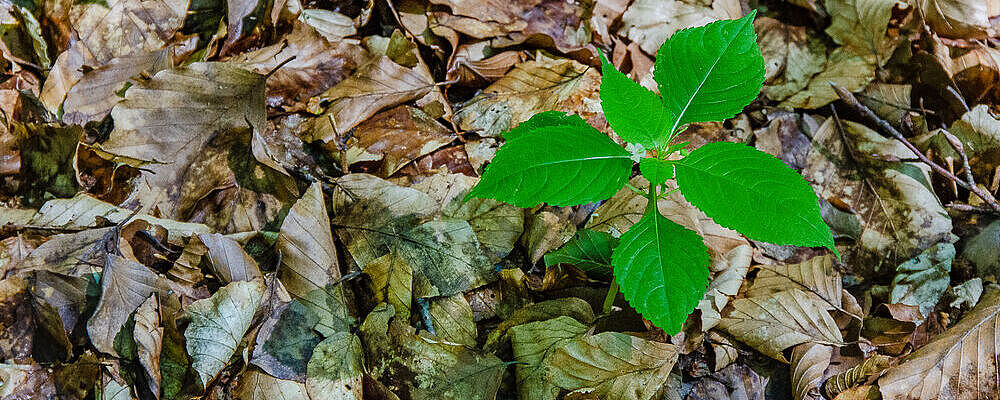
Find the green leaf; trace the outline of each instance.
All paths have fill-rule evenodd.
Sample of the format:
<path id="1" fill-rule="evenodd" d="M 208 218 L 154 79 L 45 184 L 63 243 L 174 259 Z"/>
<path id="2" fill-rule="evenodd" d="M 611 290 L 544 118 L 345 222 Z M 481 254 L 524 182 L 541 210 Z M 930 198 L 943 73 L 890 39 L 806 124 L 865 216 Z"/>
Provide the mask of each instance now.
<path id="1" fill-rule="evenodd" d="M 519 124 L 515 127 L 503 133 L 504 139 L 509 141 L 518 137 L 526 133 L 532 132 L 542 128 L 571 125 L 586 128 L 591 126 L 588 123 L 577 115 L 569 114 L 559 111 L 546 111 L 534 115 L 530 119 Z"/>
<path id="2" fill-rule="evenodd" d="M 672 162 L 667 161 L 654 158 L 645 158 L 640 161 L 640 170 L 642 174 L 654 187 L 664 183 L 669 179 L 673 178 L 674 172 Z"/>
<path id="3" fill-rule="evenodd" d="M 762 55 L 757 45 L 753 21 L 757 12 L 753 11 L 741 19 L 717 21 L 704 26 L 686 29 L 677 32 L 664 43 L 657 52 L 654 74 L 667 113 L 669 133 L 673 133 L 684 124 L 696 122 L 721 121 L 738 113 L 758 95 L 762 87 L 765 69 Z"/>
<path id="4" fill-rule="evenodd" d="M 821 217 L 817 198 L 807 181 L 777 158 L 744 145 L 726 142 L 708 143 L 695 150 L 687 157 L 676 163 L 677 182 L 684 197 L 720 225 L 737 231 L 752 239 L 783 245 L 812 246 L 824 246 L 837 254 L 831 231 Z"/>
<path id="5" fill-rule="evenodd" d="M 613 257 L 614 275 L 626 300 L 642 315 L 669 334 L 677 334 L 689 314 L 703 297 L 708 283 L 710 261 L 707 248 L 698 234 L 670 220 L 656 212 L 647 212 L 640 221 L 633 225 L 620 239 L 621 244 L 614 250 Z"/>
<path id="6" fill-rule="evenodd" d="M 613 249 L 618 245 L 618 239 L 607 233 L 590 230 L 579 230 L 572 239 L 559 249 L 544 256 L 544 260 L 547 267 L 563 264 L 570 264 L 586 272 L 588 276 L 598 278 L 610 278 L 610 268 Z"/>
<path id="7" fill-rule="evenodd" d="M 627 142 L 640 144 L 651 147 L 666 139 L 668 133 L 666 111 L 659 96 L 632 80 L 613 66 L 605 57 L 603 53 L 599 52 L 602 65 L 602 77 L 600 89 L 601 104 L 606 120 L 618 135 Z"/>
<path id="8" fill-rule="evenodd" d="M 544 202 L 556 206 L 578 205 L 609 198 L 621 188 L 629 177 L 632 165 L 629 153 L 605 135 L 588 125 L 578 115 L 561 118 L 566 124 L 554 125 L 553 114 L 545 113 L 544 121 L 537 121 L 533 118 L 524 124 L 529 124 L 530 130 L 517 131 L 498 151 L 477 185 L 465 198 L 491 198 L 509 203 L 519 207 L 529 208 Z"/>

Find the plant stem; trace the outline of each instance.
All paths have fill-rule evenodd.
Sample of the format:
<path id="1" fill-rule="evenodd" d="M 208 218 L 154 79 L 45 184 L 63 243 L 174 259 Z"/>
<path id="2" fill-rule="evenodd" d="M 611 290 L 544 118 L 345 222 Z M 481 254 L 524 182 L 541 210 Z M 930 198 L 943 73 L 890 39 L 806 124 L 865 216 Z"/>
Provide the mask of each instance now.
<path id="1" fill-rule="evenodd" d="M 641 190 L 637 188 L 631 184 L 626 182 L 625 185 L 625 186 L 634 192 L 641 195 L 645 195 L 647 193 L 645 193 Z"/>
<path id="2" fill-rule="evenodd" d="M 610 286 L 604 301 L 602 311 L 604 315 L 609 315 L 612 310 L 613 304 L 619 292 L 619 286 L 616 279 L 613 278 Z"/>

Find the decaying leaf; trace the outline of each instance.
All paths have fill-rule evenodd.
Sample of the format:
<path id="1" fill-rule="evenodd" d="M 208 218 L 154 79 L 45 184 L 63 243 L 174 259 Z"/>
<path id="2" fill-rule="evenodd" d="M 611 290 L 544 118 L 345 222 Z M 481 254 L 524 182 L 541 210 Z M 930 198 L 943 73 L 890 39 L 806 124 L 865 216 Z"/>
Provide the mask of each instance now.
<path id="1" fill-rule="evenodd" d="M 484 90 L 484 92 L 465 103 L 455 116 L 455 120 L 460 128 L 477 132 L 484 136 L 495 137 L 525 121 L 538 112 L 556 110 L 572 112 L 580 115 L 594 125 L 603 124 L 597 92 L 600 80 L 597 71 L 572 60 L 552 58 L 539 54 L 537 59 L 520 64 Z"/>
<path id="2" fill-rule="evenodd" d="M 572 318 L 563 316 L 549 320 L 529 323 L 511 328 L 511 339 L 515 357 L 521 364 L 517 366 L 517 376 L 521 398 L 544 399 L 556 399 L 561 390 L 579 393 L 586 393 L 606 399 L 628 399 L 641 400 L 652 399 L 666 384 L 668 373 L 678 358 L 677 348 L 670 344 L 653 342 L 617 332 L 606 332 L 595 335 L 586 334 L 589 328 Z"/>
<path id="3" fill-rule="evenodd" d="M 995 344 L 998 339 L 997 327 L 1000 310 L 1000 291 L 991 290 L 984 294 L 978 305 L 955 325 L 930 342 L 902 360 L 899 365 L 888 369 L 878 383 L 884 398 L 889 400 L 904 399 L 934 399 L 945 398 L 968 399 L 991 395 L 999 390 L 997 376 L 997 349 Z"/>
<path id="4" fill-rule="evenodd" d="M 238 385 L 235 390 L 237 394 L 238 398 L 249 400 L 309 400 L 304 384 L 298 382 L 276 378 L 264 373 L 251 369 L 243 374 Z"/>
<path id="5" fill-rule="evenodd" d="M 326 210 L 326 205 L 320 183 L 315 183 L 309 187 L 304 195 L 292 206 L 281 227 L 276 244 L 282 255 L 282 263 L 280 267 L 280 277 L 281 281 L 290 294 L 320 316 L 318 329 L 328 335 L 336 331 L 345 331 L 349 322 L 343 288 L 335 283 L 341 275 L 336 252 Z"/>
<path id="6" fill-rule="evenodd" d="M 364 371 L 361 342 L 356 335 L 345 332 L 338 332 L 318 344 L 309 362 L 306 380 L 306 391 L 311 399 L 353 399 L 358 400 L 362 399 L 362 375 Z"/>
<path id="7" fill-rule="evenodd" d="M 88 321 L 87 330 L 94 347 L 103 352 L 114 355 L 119 355 L 114 346 L 115 338 L 130 316 L 152 294 L 165 289 L 164 284 L 156 274 L 143 265 L 115 254 L 107 254 L 101 281 L 101 296 L 94 314 Z"/>
<path id="8" fill-rule="evenodd" d="M 358 126 L 346 141 L 348 145 L 344 155 L 344 165 L 351 165 L 360 162 L 382 161 L 378 176 L 387 178 L 408 163 L 437 149 L 453 141 L 456 137 L 453 133 L 424 112 L 417 108 L 406 106 L 400 106 L 372 116 Z"/>
<path id="9" fill-rule="evenodd" d="M 950 274 L 952 261 L 955 256 L 955 247 L 950 243 L 940 243 L 929 248 L 916 257 L 901 264 L 897 268 L 891 289 L 890 302 L 918 306 L 922 315 L 927 316 L 939 302 L 940 298 L 948 288 L 950 283 Z"/>
<path id="10" fill-rule="evenodd" d="M 245 252 L 238 242 L 218 234 L 203 234 L 198 237 L 208 250 L 208 255 L 212 263 L 213 270 L 220 280 L 225 284 L 236 281 L 248 281 L 263 277 L 256 261 Z"/>
<path id="11" fill-rule="evenodd" d="M 496 279 L 493 267 L 481 249 L 475 232 L 469 223 L 461 220 L 447 219 L 423 222 L 437 210 L 438 206 L 432 198 L 414 189 L 398 186 L 367 174 L 352 174 L 338 180 L 338 190 L 333 199 L 335 217 L 333 221 L 339 238 L 343 241 L 354 260 L 363 269 L 371 262 L 387 254 L 395 254 L 405 260 L 413 270 L 413 295 L 418 298 L 449 295 L 481 286 Z"/>
<path id="12" fill-rule="evenodd" d="M 359 329 L 366 353 L 366 366 L 374 377 L 390 387 L 397 387 L 400 392 L 409 393 L 412 399 L 427 400 L 435 399 L 452 400 L 466 399 L 473 400 L 487 400 L 495 398 L 500 385 L 500 378 L 507 365 L 498 358 L 463 345 L 437 341 L 414 333 L 414 329 L 395 317 L 391 306 L 384 303 L 370 313 Z"/>
<path id="13" fill-rule="evenodd" d="M 123 101 L 115 106 L 111 114 L 115 121 L 115 128 L 108 140 L 101 144 L 102 150 L 117 156 L 148 163 L 146 178 L 154 190 L 164 193 L 158 205 L 167 217 L 179 219 L 186 215 L 197 200 L 194 193 L 184 193 L 184 182 L 196 179 L 204 179 L 205 172 L 191 167 L 217 132 L 231 130 L 250 129 L 254 135 L 262 131 L 267 123 L 264 99 L 264 77 L 225 63 L 211 62 L 193 64 L 175 69 L 161 71 L 141 85 L 128 90 Z M 276 170 L 282 170 L 270 157 L 263 142 L 254 140 L 251 145 L 255 158 Z"/>
<path id="14" fill-rule="evenodd" d="M 762 264 L 756 278 L 747 292 L 748 297 L 765 296 L 793 288 L 797 288 L 814 297 L 817 303 L 828 309 L 833 309 L 851 312 L 844 309 L 842 278 L 833 265 L 833 256 L 828 255 L 813 258 L 798 264 Z M 860 314 L 854 317 L 861 318 Z"/>
<path id="15" fill-rule="evenodd" d="M 186 349 L 192 360 L 192 368 L 197 372 L 200 386 L 206 387 L 226 365 L 239 347 L 264 296 L 265 285 L 261 280 L 233 282 L 220 289 L 212 297 L 194 302 L 186 308 L 186 317 L 190 321 L 184 333 L 186 340 Z"/>
<path id="16" fill-rule="evenodd" d="M 658 48 L 675 32 L 684 28 L 699 26 L 721 19 L 739 18 L 742 14 L 738 2 L 727 0 L 704 2 L 684 0 L 637 0 L 630 5 L 622 17 L 623 25 L 619 33 L 639 43 L 642 50 L 649 54 L 655 54 Z"/>
<path id="17" fill-rule="evenodd" d="M 433 80 L 426 71 L 419 68 L 410 69 L 400 65 L 387 56 L 379 56 L 372 61 L 357 68 L 353 74 L 325 92 L 310 101 L 317 106 L 309 106 L 318 111 L 323 103 L 329 102 L 329 106 L 321 107 L 327 111 L 319 120 L 323 122 L 311 133 L 312 140 L 333 141 L 382 109 L 422 97 L 433 88 Z"/>

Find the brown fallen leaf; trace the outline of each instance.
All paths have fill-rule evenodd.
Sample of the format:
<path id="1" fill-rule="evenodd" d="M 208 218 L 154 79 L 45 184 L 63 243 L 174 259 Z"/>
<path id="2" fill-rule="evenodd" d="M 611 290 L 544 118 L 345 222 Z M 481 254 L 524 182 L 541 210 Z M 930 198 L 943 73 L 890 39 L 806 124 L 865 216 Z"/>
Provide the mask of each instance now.
<path id="1" fill-rule="evenodd" d="M 101 280 L 101 296 L 94 314 L 87 322 L 87 329 L 91 342 L 99 351 L 113 355 L 119 355 L 114 346 L 114 339 L 134 311 L 154 293 L 166 290 L 165 285 L 155 273 L 145 266 L 136 262 L 115 254 L 108 254 Z"/>
<path id="2" fill-rule="evenodd" d="M 243 250 L 240 244 L 231 239 L 216 233 L 199 235 L 199 238 L 208 250 L 207 254 L 212 264 L 212 269 L 223 284 L 227 284 L 234 281 L 249 281 L 263 276 L 255 260 Z"/>
<path id="3" fill-rule="evenodd" d="M 337 331 L 346 331 L 350 322 L 343 286 L 337 282 L 341 275 L 337 253 L 333 240 L 325 202 L 320 183 L 317 182 L 310 186 L 302 197 L 290 209 L 281 226 L 276 242 L 276 246 L 282 256 L 279 271 L 280 280 L 290 295 L 299 300 L 308 308 L 320 314 L 320 322 L 316 329 L 327 335 Z"/>
<path id="4" fill-rule="evenodd" d="M 812 258 L 801 263 L 793 264 L 784 264 L 760 265 L 760 271 L 747 292 L 748 297 L 765 296 L 793 288 L 797 288 L 813 296 L 818 303 L 828 309 L 839 310 L 849 313 L 855 312 L 855 310 L 845 310 L 843 295 L 842 278 L 834 268 L 833 261 L 833 256 L 828 255 Z M 851 315 L 859 319 L 862 315 Z"/>
<path id="5" fill-rule="evenodd" d="M 901 360 L 899 365 L 888 369 L 878 382 L 883 398 L 887 400 L 916 400 L 949 398 L 956 399 L 977 399 L 1000 392 L 998 369 L 998 349 L 995 344 L 1000 340 L 1000 332 L 997 328 L 1000 324 L 1000 291 L 994 289 L 984 293 L 978 305 L 956 324 L 913 353 Z"/>
<path id="6" fill-rule="evenodd" d="M 467 101 L 455 114 L 455 121 L 461 129 L 474 131 L 484 136 L 496 137 L 539 112 L 551 110 L 559 110 L 579 114 L 593 125 L 600 127 L 605 124 L 600 108 L 597 90 L 601 78 L 596 70 L 572 60 L 552 58 L 538 52 L 535 60 L 519 64 L 502 78 L 493 83 L 480 94 Z"/>
<path id="7" fill-rule="evenodd" d="M 156 72 L 173 67 L 170 48 L 156 51 L 138 53 L 110 59 L 107 63 L 85 73 L 79 81 L 74 84 L 67 94 L 63 107 L 63 121 L 70 124 L 82 124 L 103 119 L 122 98 L 119 94 L 130 85 L 135 84 L 134 79 L 141 74 L 154 75 Z"/>
<path id="8" fill-rule="evenodd" d="M 160 397 L 161 380 L 160 367 L 160 360 L 163 336 L 163 328 L 160 324 L 160 317 L 157 296 L 154 294 L 145 300 L 135 312 L 135 325 L 133 331 L 133 337 L 135 341 L 139 362 L 142 367 L 149 386 L 149 390 L 158 400 Z"/>
<path id="9" fill-rule="evenodd" d="M 343 154 L 344 164 L 351 165 L 360 162 L 382 161 L 377 176 L 387 178 L 408 163 L 437 149 L 455 140 L 456 135 L 418 108 L 407 106 L 400 106 L 374 115 L 362 123 L 347 137 L 340 140 L 346 140 L 346 149 Z"/>
<path id="10" fill-rule="evenodd" d="M 835 322 L 828 312 L 809 295 L 798 289 L 792 289 L 766 296 L 735 299 L 731 301 L 733 308 L 719 323 L 719 327 L 764 354 L 782 362 L 788 362 L 782 353 L 785 348 L 808 342 L 837 346 L 844 345 L 842 335 Z"/>
<path id="11" fill-rule="evenodd" d="M 428 72 L 420 68 L 407 68 L 400 65 L 387 56 L 378 56 L 373 60 L 357 68 L 353 74 L 325 92 L 311 99 L 309 109 L 314 112 L 327 111 L 320 118 L 321 124 L 311 132 L 311 140 L 333 141 L 382 109 L 393 106 L 422 97 L 433 88 L 434 82 Z"/>
<path id="12" fill-rule="evenodd" d="M 165 194 L 157 204 L 166 217 L 180 219 L 189 209 L 191 204 L 182 204 L 184 183 L 196 177 L 188 175 L 190 165 L 196 161 L 216 132 L 251 128 L 253 138 L 266 126 L 266 114 L 263 96 L 265 77 L 225 63 L 211 62 L 193 64 L 176 69 L 160 71 L 152 79 L 126 91 L 125 99 L 114 107 L 111 114 L 115 121 L 115 127 L 108 140 L 101 144 L 100 149 L 117 156 L 147 164 L 145 177 L 154 190 Z M 255 159 L 277 171 L 285 171 L 273 160 L 262 140 L 251 140 L 250 146 Z"/>
<path id="13" fill-rule="evenodd" d="M 279 43 L 240 55 L 232 61 L 246 65 L 248 69 L 260 74 L 271 74 L 267 80 L 265 93 L 268 105 L 272 107 L 282 107 L 287 111 L 300 111 L 305 109 L 308 99 L 329 89 L 349 76 L 367 57 L 367 53 L 356 40 L 352 40 L 324 37 L 316 27 L 300 22 L 296 22 L 292 32 L 284 37 Z M 304 10 L 301 18 L 306 18 L 306 11 L 326 11 L 324 10 Z"/>
<path id="14" fill-rule="evenodd" d="M 791 362 L 791 380 L 793 387 L 793 395 L 796 400 L 802 400 L 807 399 L 816 400 L 820 399 L 820 384 L 823 378 L 823 373 L 829 365 L 833 350 L 832 346 L 812 343 L 805 343 L 793 347 Z"/>

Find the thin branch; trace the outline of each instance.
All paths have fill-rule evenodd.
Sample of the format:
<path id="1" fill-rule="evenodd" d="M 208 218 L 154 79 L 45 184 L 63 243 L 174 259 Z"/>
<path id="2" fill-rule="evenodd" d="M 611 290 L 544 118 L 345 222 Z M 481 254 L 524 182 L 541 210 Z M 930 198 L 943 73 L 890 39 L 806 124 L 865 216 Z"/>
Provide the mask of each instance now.
<path id="1" fill-rule="evenodd" d="M 981 199 L 996 213 L 1000 213 L 1000 203 L 988 192 L 976 185 L 960 178 L 930 159 L 908 140 L 894 127 L 858 101 L 855 96 L 843 88 L 831 83 L 831 85 L 843 102 L 875 125 L 877 129 L 897 140 L 910 150 L 921 162 L 927 165 L 934 171 L 968 190 Z"/>

